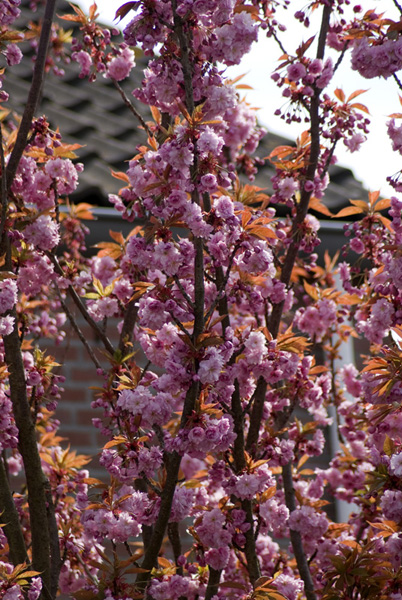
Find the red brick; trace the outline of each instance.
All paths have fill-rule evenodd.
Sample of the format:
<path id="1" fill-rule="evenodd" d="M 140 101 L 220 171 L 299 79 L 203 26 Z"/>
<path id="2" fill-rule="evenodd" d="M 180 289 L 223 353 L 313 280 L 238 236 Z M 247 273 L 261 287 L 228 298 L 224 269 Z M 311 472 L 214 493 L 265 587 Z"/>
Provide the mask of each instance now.
<path id="1" fill-rule="evenodd" d="M 92 418 L 100 418 L 102 415 L 102 411 L 95 409 L 82 409 L 76 411 L 76 423 L 80 425 L 84 425 L 88 424 L 92 427 Z"/>

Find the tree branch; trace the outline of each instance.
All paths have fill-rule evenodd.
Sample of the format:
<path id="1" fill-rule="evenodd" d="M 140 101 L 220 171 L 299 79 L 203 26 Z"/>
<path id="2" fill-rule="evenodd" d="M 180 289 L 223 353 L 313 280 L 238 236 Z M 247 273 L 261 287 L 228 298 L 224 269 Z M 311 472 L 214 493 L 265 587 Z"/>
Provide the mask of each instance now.
<path id="1" fill-rule="evenodd" d="M 45 587 L 50 591 L 51 569 L 51 555 L 48 522 L 46 490 L 47 480 L 42 470 L 41 461 L 38 450 L 35 425 L 33 421 L 27 396 L 25 377 L 25 371 L 21 351 L 18 330 L 18 324 L 16 308 L 9 312 L 15 320 L 15 325 L 11 334 L 3 336 L 6 362 L 9 373 L 10 393 L 14 416 L 19 435 L 19 442 L 18 446 L 23 460 L 27 483 L 30 524 L 32 539 L 32 564 L 34 569 L 40 572 Z"/>
<path id="2" fill-rule="evenodd" d="M 141 125 L 145 130 L 149 137 L 153 137 L 153 134 L 145 121 L 141 115 L 137 110 L 128 97 L 120 85 L 116 80 L 112 79 L 113 84 L 118 91 L 124 102 L 131 112 L 137 118 Z"/>
<path id="3" fill-rule="evenodd" d="M 61 305 L 65 313 L 77 335 L 87 351 L 89 356 L 97 369 L 101 369 L 102 368 L 94 353 L 92 349 L 88 343 L 84 335 L 78 325 L 74 317 L 67 304 L 64 300 L 62 296 L 59 288 L 56 283 L 56 288 Z"/>
<path id="4" fill-rule="evenodd" d="M 4 523 L 3 529 L 7 539 L 10 551 L 10 560 L 15 565 L 21 564 L 28 561 L 27 551 L 26 553 L 25 543 L 20 523 L 18 512 L 16 508 L 10 488 L 4 463 L 2 458 L 0 458 L 0 508 L 1 518 Z"/>
<path id="5" fill-rule="evenodd" d="M 135 302 L 131 300 L 129 303 L 125 313 L 122 327 L 119 342 L 119 348 L 123 354 L 125 352 L 127 347 L 132 338 L 135 324 L 137 317 L 138 309 Z"/>
<path id="6" fill-rule="evenodd" d="M 290 529 L 290 537 L 300 576 L 304 583 L 304 589 L 307 600 L 316 600 L 316 595 L 314 591 L 314 586 L 306 556 L 304 551 L 302 539 L 299 531 L 297 531 Z M 295 493 L 293 485 L 292 467 L 292 463 L 288 463 L 282 467 L 282 476 L 284 488 L 286 505 L 290 513 L 297 509 L 295 498 Z"/>
<path id="7" fill-rule="evenodd" d="M 33 118 L 37 108 L 42 89 L 46 61 L 52 24 L 57 0 L 47 0 L 42 25 L 38 49 L 33 71 L 32 81 L 27 100 L 14 147 L 9 160 L 6 171 L 8 188 L 10 187 L 16 173 L 21 158 L 26 146 Z"/>
<path id="8" fill-rule="evenodd" d="M 210 600 L 217 594 L 221 576 L 222 570 L 216 570 L 209 566 L 209 577 L 205 595 L 205 600 Z"/>
<path id="9" fill-rule="evenodd" d="M 67 289 L 68 292 L 74 302 L 84 318 L 104 344 L 105 348 L 109 353 L 113 355 L 115 351 L 114 347 L 104 332 L 92 318 L 89 314 L 85 306 L 75 290 L 70 284 Z M 49 252 L 46 254 L 54 265 L 58 274 L 64 277 L 64 273 L 55 255 Z"/>
<path id="10" fill-rule="evenodd" d="M 182 548 L 178 522 L 170 522 L 167 527 L 169 540 L 172 548 L 175 561 L 177 566 L 178 557 L 182 554 Z M 178 574 L 182 575 L 182 567 L 178 566 L 177 569 Z"/>

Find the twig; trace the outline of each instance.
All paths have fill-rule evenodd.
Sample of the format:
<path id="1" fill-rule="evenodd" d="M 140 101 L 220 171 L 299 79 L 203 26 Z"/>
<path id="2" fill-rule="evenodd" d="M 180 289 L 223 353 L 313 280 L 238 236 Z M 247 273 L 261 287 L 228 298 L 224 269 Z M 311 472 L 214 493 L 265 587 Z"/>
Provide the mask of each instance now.
<path id="1" fill-rule="evenodd" d="M 51 30 L 55 10 L 56 0 L 47 0 L 42 25 L 38 49 L 33 71 L 32 81 L 24 111 L 13 150 L 10 157 L 6 170 L 8 187 L 10 187 L 16 173 L 21 158 L 26 146 L 29 133 L 34 115 L 36 111 L 42 88 L 44 77 L 44 73 Z"/>
<path id="2" fill-rule="evenodd" d="M 301 577 L 304 583 L 304 589 L 307 600 L 316 600 L 316 595 L 314 591 L 314 586 L 306 556 L 304 551 L 302 539 L 299 531 L 296 531 L 290 528 L 290 537 L 294 554 L 296 559 L 298 569 Z M 293 485 L 292 467 L 292 463 L 288 463 L 282 467 L 282 475 L 286 505 L 290 513 L 297 509 L 295 498 L 295 493 Z"/>
<path id="3" fill-rule="evenodd" d="M 153 137 L 153 134 L 149 127 L 141 115 L 137 110 L 128 97 L 120 85 L 116 80 L 112 79 L 113 84 L 120 94 L 124 102 L 129 109 L 138 120 L 147 133 L 149 137 Z"/>
<path id="4" fill-rule="evenodd" d="M 400 12 L 402 15 L 402 6 L 396 1 L 398 0 L 393 0 L 394 4 L 396 7 Z"/>
<path id="5" fill-rule="evenodd" d="M 174 280 L 182 295 L 192 310 L 194 310 L 195 305 L 193 301 L 192 301 L 190 297 L 185 290 L 179 279 L 176 274 L 175 276 L 174 274 Z"/>
<path id="6" fill-rule="evenodd" d="M 115 350 L 112 344 L 106 335 L 89 314 L 85 306 L 78 295 L 74 288 L 70 284 L 67 289 L 67 290 L 71 297 L 74 302 L 84 318 L 104 344 L 106 350 L 112 355 L 114 354 Z M 64 273 L 60 265 L 56 256 L 48 251 L 47 255 L 54 265 L 59 275 L 64 276 Z"/>
<path id="7" fill-rule="evenodd" d="M 393 77 L 397 84 L 400 89 L 402 90 L 402 83 L 398 76 L 397 77 L 396 73 L 393 73 Z"/>
<path id="8" fill-rule="evenodd" d="M 288 54 L 282 43 L 279 38 L 276 34 L 274 29 L 275 28 L 271 27 L 269 29 L 270 36 L 271 34 L 272 36 L 278 45 L 283 54 Z"/>
<path id="9" fill-rule="evenodd" d="M 52 598 L 55 598 L 57 594 L 59 581 L 60 572 L 62 565 L 62 561 L 60 553 L 60 549 L 58 529 L 55 512 L 55 507 L 53 501 L 50 483 L 47 479 L 45 483 L 45 491 L 47 512 L 48 530 L 49 528 L 50 546 L 51 572 L 50 585 L 50 593 Z"/>
<path id="10" fill-rule="evenodd" d="M 5 161 L 3 144 L 2 125 L 0 121 L 0 156 L 1 178 L 1 186 L 0 190 L 1 198 L 1 211 L 0 234 L 0 243 L 2 246 L 2 240 L 5 228 L 5 224 L 7 216 L 7 210 L 8 206 L 7 197 L 7 183 Z"/>
<path id="11" fill-rule="evenodd" d="M 102 369 L 100 364 L 88 342 L 78 325 L 74 317 L 63 298 L 60 291 L 59 287 L 56 282 L 55 285 L 61 305 L 78 337 L 86 349 L 92 361 L 97 369 Z"/>
<path id="12" fill-rule="evenodd" d="M 233 455 L 236 473 L 239 474 L 246 468 L 244 430 L 244 420 L 238 381 L 236 379 L 235 384 L 235 390 L 232 396 L 232 411 L 234 422 L 234 433 L 236 433 L 236 438 L 234 442 L 234 448 Z M 241 501 L 242 507 L 246 514 L 246 522 L 250 525 L 249 529 L 245 532 L 246 543 L 245 544 L 245 552 L 247 563 L 247 568 L 251 583 L 254 585 L 255 581 L 261 576 L 259 563 L 256 551 L 254 532 L 254 523 L 252 505 L 251 500 L 245 499 Z"/>
<path id="13" fill-rule="evenodd" d="M 223 277 L 223 270 L 221 266 L 219 274 L 217 269 L 217 285 L 218 283 L 217 292 L 215 298 L 208 311 L 205 317 L 205 320 L 208 321 L 216 307 L 222 298 L 222 294 L 226 287 L 230 274 L 231 269 L 238 247 L 237 245 L 232 252 L 231 256 L 229 258 L 229 262 L 226 271 L 225 275 Z"/>
<path id="14" fill-rule="evenodd" d="M 339 67 L 342 61 L 345 56 L 347 50 L 350 44 L 350 41 L 347 41 L 344 46 L 333 68 L 333 74 L 335 74 L 335 73 Z"/>
<path id="15" fill-rule="evenodd" d="M 195 108 L 194 107 L 193 87 L 192 84 L 193 72 L 189 56 L 189 49 L 188 40 L 183 31 L 183 22 L 181 18 L 177 13 L 177 0 L 172 0 L 172 6 L 175 32 L 178 38 L 181 52 L 181 62 L 183 73 L 184 86 L 185 90 L 186 107 L 191 116 Z"/>
<path id="16" fill-rule="evenodd" d="M 300 227 L 307 215 L 311 192 L 307 192 L 303 186 L 300 201 L 296 207 L 297 212 L 292 225 L 290 236 L 292 240 L 284 259 L 281 272 L 281 282 L 288 287 L 293 269 L 299 250 L 301 240 Z M 320 154 L 320 104 L 319 100 L 321 89 L 315 88 L 310 107 L 311 135 L 310 161 L 306 171 L 306 180 L 314 181 Z M 260 376 L 255 392 L 255 397 L 250 418 L 250 424 L 247 442 L 249 449 L 257 442 L 267 387 L 267 382 Z M 305 585 L 307 600 L 315 600 L 311 576 L 299 532 L 291 531 L 291 538 L 294 549 L 300 575 Z M 316 56 L 320 59 L 324 58 L 326 40 L 333 3 L 330 2 L 324 6 Z M 283 466 L 283 472 L 286 500 L 289 511 L 296 507 L 291 468 L 291 465 Z M 284 302 L 274 305 L 268 327 L 273 339 L 277 338 L 284 307 Z"/>

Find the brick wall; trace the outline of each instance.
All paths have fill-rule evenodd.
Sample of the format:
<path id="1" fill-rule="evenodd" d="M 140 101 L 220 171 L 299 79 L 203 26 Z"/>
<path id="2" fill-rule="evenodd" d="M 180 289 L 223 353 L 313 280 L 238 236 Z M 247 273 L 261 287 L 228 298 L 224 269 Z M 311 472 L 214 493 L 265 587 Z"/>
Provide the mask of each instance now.
<path id="1" fill-rule="evenodd" d="M 64 389 L 56 411 L 56 416 L 61 422 L 59 432 L 60 436 L 66 438 L 62 445 L 70 444 L 77 453 L 94 456 L 88 467 L 94 477 L 105 477 L 105 470 L 99 466 L 97 455 L 107 440 L 92 424 L 92 419 L 96 417 L 102 417 L 102 410 L 92 408 L 91 403 L 95 396 L 96 392 L 92 387 L 101 387 L 103 383 L 102 376 L 97 375 L 95 366 L 89 357 L 86 349 L 69 323 L 66 325 L 66 337 L 62 344 L 58 346 L 47 344 L 46 349 L 61 366 L 57 368 L 57 372 L 65 377 Z M 84 321 L 83 317 L 75 315 L 77 323 L 101 364 L 107 367 L 106 359 L 102 354 L 103 347 L 89 325 Z M 113 344 L 118 341 L 117 325 L 118 320 L 112 319 L 108 325 L 108 335 Z"/>

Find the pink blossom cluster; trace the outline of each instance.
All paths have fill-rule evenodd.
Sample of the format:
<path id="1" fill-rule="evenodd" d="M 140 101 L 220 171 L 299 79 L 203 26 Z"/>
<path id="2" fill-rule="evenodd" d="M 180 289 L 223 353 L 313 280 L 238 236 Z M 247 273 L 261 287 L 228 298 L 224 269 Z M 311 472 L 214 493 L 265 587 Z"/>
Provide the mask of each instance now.
<path id="1" fill-rule="evenodd" d="M 71 194 L 75 191 L 78 184 L 78 173 L 83 170 L 80 165 L 74 165 L 70 159 L 55 158 L 46 162 L 44 166 L 40 164 L 31 157 L 22 157 L 16 176 L 13 182 L 12 189 L 14 193 L 18 195 L 27 206 L 33 205 L 40 211 L 50 209 L 55 207 L 56 194 L 61 195 L 67 195 Z M 52 151 L 48 144 L 54 142 L 50 137 L 40 142 L 47 150 Z"/>
<path id="2" fill-rule="evenodd" d="M 7 62 L 8 66 L 12 66 L 20 63 L 23 57 L 23 55 L 20 49 L 17 44 L 12 43 L 10 44 L 9 44 L 4 52 Z"/>
<path id="3" fill-rule="evenodd" d="M 0 448 L 2 452 L 7 448 L 16 448 L 18 443 L 18 431 L 15 425 L 11 402 L 3 390 L 0 390 L 0 429 L 1 433 L 0 438 Z"/>
<path id="4" fill-rule="evenodd" d="M 85 255 L 85 230 L 71 211 L 55 219 L 60 196 L 75 192 L 81 167 L 64 158 L 59 134 L 50 130 L 45 118 L 34 120 L 27 149 L 11 185 L 6 232 L 14 248 L 11 263 L 15 275 L 0 282 L 0 334 L 19 336 L 25 386 L 32 416 L 38 427 L 43 471 L 50 484 L 63 562 L 59 587 L 62 594 L 102 596 L 107 600 L 128 600 L 133 594 L 131 575 L 147 581 L 147 592 L 156 600 L 243 597 L 253 595 L 249 555 L 256 557 L 256 577 L 290 600 L 303 597 L 303 585 L 291 556 L 299 549 L 280 547 L 274 538 L 289 538 L 291 529 L 300 533 L 317 598 L 342 585 L 337 570 L 359 533 L 355 554 L 374 550 L 387 560 L 387 575 L 376 565 L 370 577 L 380 577 L 384 597 L 401 600 L 397 572 L 400 567 L 402 440 L 400 349 L 397 337 L 382 346 L 384 337 L 402 322 L 401 202 L 393 197 L 387 221 L 369 206 L 362 219 L 344 229 L 359 263 L 338 266 L 346 294 L 337 294 L 330 257 L 321 266 L 317 253 L 319 220 L 303 211 L 310 197 L 323 198 L 336 143 L 342 139 L 351 152 L 358 150 L 367 133 L 368 121 L 345 102 L 332 100 L 325 91 L 336 70 L 330 58 L 308 58 L 302 47 L 273 75 L 291 106 L 282 116 L 295 123 L 317 108 L 318 133 L 310 126 L 320 154 L 316 161 L 309 136 L 304 136 L 276 166 L 271 199 L 237 179 L 239 171 L 253 178 L 258 161 L 250 159 L 261 137 L 254 110 L 241 100 L 234 84 L 225 82 L 221 65 L 237 64 L 256 38 L 259 26 L 271 36 L 281 31 L 275 16 L 278 6 L 266 2 L 246 4 L 232 0 L 165 0 L 133 3 L 135 17 L 125 29 L 123 45 L 111 44 L 111 32 L 89 20 L 81 22 L 82 40 L 73 40 L 71 57 L 79 63 L 82 77 L 94 78 L 98 72 L 118 82 L 126 78 L 135 64 L 134 46 L 138 44 L 151 59 L 134 97 L 153 107 L 147 140 L 132 152 L 123 189 L 110 200 L 126 221 L 142 220 L 126 238 L 112 232 L 114 245 L 102 244 L 97 258 Z M 51 414 L 61 394 L 63 380 L 42 351 L 42 338 L 62 342 L 65 318 L 60 299 L 73 290 L 108 353 L 93 357 L 101 383 L 93 406 L 93 425 L 107 438 L 99 460 L 112 478 L 109 486 L 90 478 L 83 459 L 58 447 L 57 422 Z M 11 385 L 0 340 L 2 364 L 0 441 L 11 475 L 23 471 L 9 393 Z M 353 329 L 377 346 L 375 359 L 383 361 L 361 372 L 352 365 L 344 365 L 337 376 L 332 367 L 340 344 Z M 326 469 L 312 471 L 310 458 L 324 454 L 324 429 L 332 423 L 328 405 L 332 404 L 342 446 Z M 156 551 L 149 569 L 140 569 L 131 544 L 141 536 L 162 537 L 166 528 L 169 561 L 164 557 L 165 542 Z M 337 528 L 321 509 L 324 492 L 355 504 L 349 522 Z M 352 56 L 389 49 L 393 67 L 399 40 L 388 39 L 380 47 L 357 41 Z M 14 497 L 31 553 L 26 495 Z M 330 25 L 331 44 L 341 50 L 347 25 Z M 185 555 L 178 546 L 184 519 L 191 522 Z M 290 215 L 279 221 L 270 203 L 286 203 Z M 21 597 L 21 586 L 2 584 L 8 600 Z M 115 562 L 110 570 L 102 543 L 112 540 Z M 385 538 L 374 531 L 386 519 L 396 531 Z M 392 120 L 388 127 L 396 150 L 400 150 L 399 129 Z M 342 16 L 347 0 L 321 4 Z M 114 352 L 107 336 L 112 327 L 122 334 Z M 322 348 L 323 360 L 314 362 L 308 341 Z M 24 593 L 32 600 L 39 596 L 37 580 Z M 308 25 L 308 15 L 299 10 L 296 19 Z M 53 252 L 60 240 L 66 249 L 62 256 Z M 18 52 L 9 47 L 9 63 L 16 62 Z M 302 250 L 287 274 L 289 257 Z M 291 489 L 284 475 L 288 465 L 292 472 Z M 360 569 L 358 575 L 363 597 L 365 576 Z M 390 69 L 378 53 L 378 69 Z M 288 496 L 293 493 L 298 507 L 292 511 Z M 218 576 L 233 589 L 211 581 Z M 16 318 L 4 314 L 16 306 Z M 296 407 L 304 415 L 294 419 Z M 7 543 L 1 531 L 0 545 Z"/>
<path id="5" fill-rule="evenodd" d="M 163 458 L 161 450 L 156 446 L 148 448 L 143 445 L 138 443 L 137 445 L 132 444 L 128 451 L 125 447 L 122 451 L 111 449 L 103 449 L 100 459 L 101 465 L 105 467 L 111 475 L 123 483 L 129 483 L 134 479 L 141 476 L 152 477 L 155 475 L 155 471 L 161 467 Z"/>
<path id="6" fill-rule="evenodd" d="M 396 127 L 395 120 L 393 117 L 387 124 L 387 132 L 392 141 L 392 149 L 401 153 L 402 151 L 402 126 Z"/>
<path id="7" fill-rule="evenodd" d="M 329 523 L 325 514 L 317 512 L 312 506 L 304 505 L 297 508 L 289 514 L 289 527 L 294 530 L 300 532 L 305 539 L 310 541 L 318 539 L 327 531 Z"/>
<path id="8" fill-rule="evenodd" d="M 390 328 L 394 321 L 395 311 L 393 304 L 385 298 L 380 298 L 373 304 L 369 318 L 363 317 L 359 310 L 356 315 L 358 331 L 364 333 L 365 337 L 372 343 L 381 343 L 382 339 L 388 334 Z M 361 316 L 364 318 L 359 318 Z"/>
<path id="9" fill-rule="evenodd" d="M 28 600 L 36 600 L 40 597 L 42 588 L 42 579 L 39 577 L 31 577 L 28 590 L 26 585 L 21 586 L 17 583 L 9 585 L 5 580 L 0 581 L 0 592 L 3 600 L 24 600 L 24 598 L 28 598 Z M 13 570 L 13 565 L 0 561 L 0 573 L 3 572 L 7 574 L 11 574 Z"/>
<path id="10" fill-rule="evenodd" d="M 152 578 L 149 590 L 155 600 L 166 600 L 166 598 L 170 598 L 173 600 L 178 600 L 184 597 L 190 600 L 195 600 L 198 596 L 199 588 L 196 581 L 193 581 L 189 578 L 176 574 L 169 577 L 165 576 L 160 579 Z"/>
<path id="11" fill-rule="evenodd" d="M 0 313 L 2 314 L 12 309 L 15 305 L 17 301 L 18 290 L 16 281 L 12 279 L 5 279 L 0 282 Z"/>
<path id="12" fill-rule="evenodd" d="M 369 44 L 366 36 L 356 41 L 355 41 L 352 54 L 352 69 L 356 70 L 364 77 L 370 79 L 377 77 L 388 78 L 402 68 L 402 38 L 400 37 L 394 40 L 387 39 L 377 44 Z"/>
<path id="13" fill-rule="evenodd" d="M 20 9 L 18 8 L 20 4 L 20 0 L 4 0 L 0 6 L 0 27 L 10 26 L 13 22 L 20 14 Z"/>
<path id="14" fill-rule="evenodd" d="M 135 66 L 135 55 L 133 51 L 128 47 L 121 45 L 119 51 L 117 55 L 113 57 L 107 65 L 106 73 L 108 77 L 118 82 L 128 77 L 132 68 Z M 88 71 L 85 69 L 85 73 Z"/>
<path id="15" fill-rule="evenodd" d="M 177 436 L 172 438 L 167 434 L 165 442 L 167 448 L 171 451 L 175 451 L 181 454 L 186 454 L 192 457 L 203 459 L 207 453 L 216 453 L 225 452 L 232 444 L 236 436 L 233 430 L 233 420 L 228 416 L 224 416 L 219 419 L 205 417 L 201 423 L 196 425 L 190 429 L 182 429 Z"/>
<path id="16" fill-rule="evenodd" d="M 264 464 L 251 473 L 246 472 L 239 475 L 233 476 L 224 484 L 224 487 L 228 493 L 233 494 L 242 500 L 246 499 L 250 500 L 255 497 L 257 493 L 262 493 L 267 489 L 274 486 L 275 480 L 266 464 Z"/>
<path id="17" fill-rule="evenodd" d="M 121 392 L 117 401 L 117 406 L 122 409 L 127 411 L 132 415 L 140 415 L 142 426 L 147 427 L 151 427 L 156 424 L 160 426 L 166 423 L 170 418 L 172 410 L 172 399 L 170 395 L 166 393 L 160 392 L 155 395 L 152 394 L 149 388 L 140 384 L 136 389 L 132 390 L 126 389 Z"/>
<path id="18" fill-rule="evenodd" d="M 295 318 L 295 323 L 300 330 L 308 333 L 311 337 L 316 339 L 317 341 L 321 341 L 328 331 L 337 322 L 337 313 L 335 301 L 325 298 L 324 298 L 317 301 L 317 303 L 306 308 L 301 308 L 296 311 Z"/>
<path id="19" fill-rule="evenodd" d="M 27 242 L 40 250 L 45 251 L 51 250 L 58 244 L 60 239 L 59 232 L 59 225 L 48 215 L 41 215 L 25 228 L 24 232 L 24 236 Z"/>

